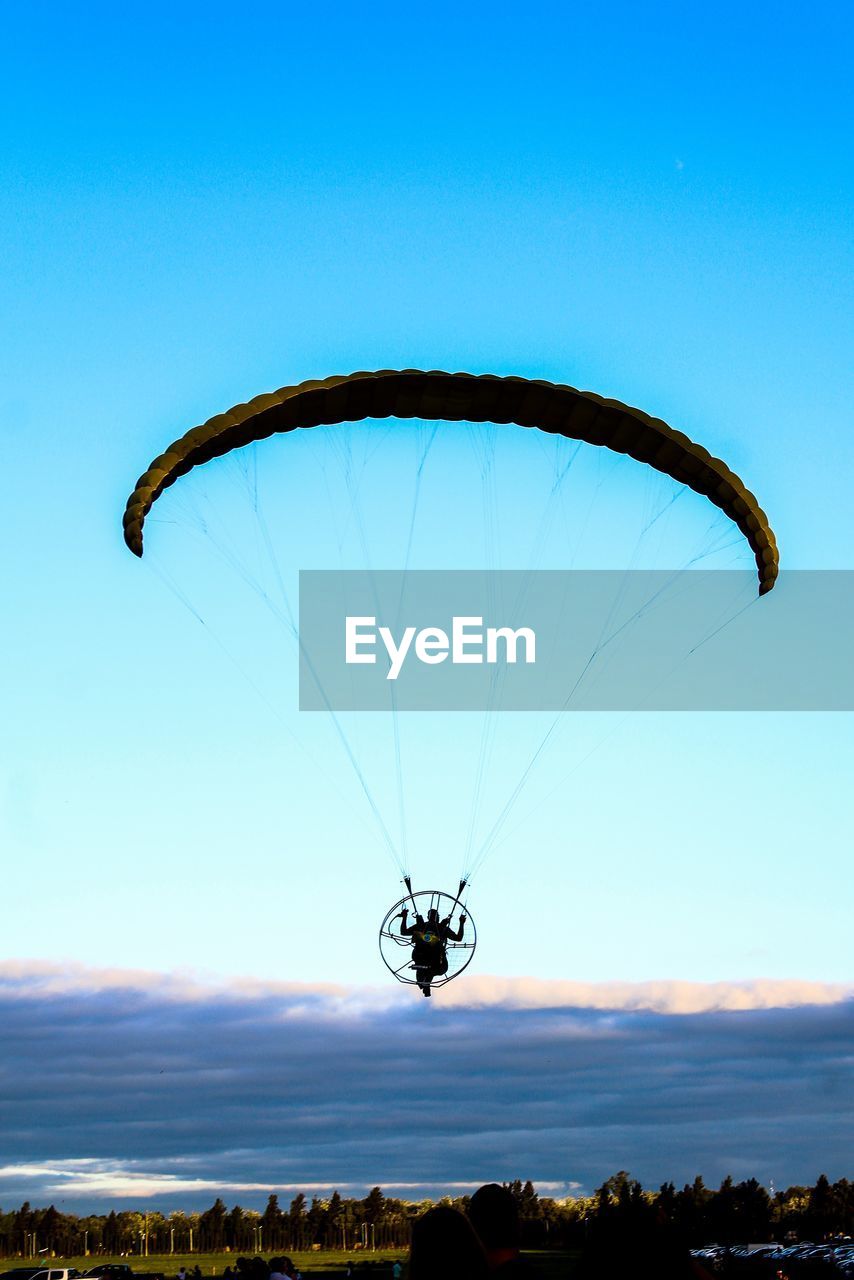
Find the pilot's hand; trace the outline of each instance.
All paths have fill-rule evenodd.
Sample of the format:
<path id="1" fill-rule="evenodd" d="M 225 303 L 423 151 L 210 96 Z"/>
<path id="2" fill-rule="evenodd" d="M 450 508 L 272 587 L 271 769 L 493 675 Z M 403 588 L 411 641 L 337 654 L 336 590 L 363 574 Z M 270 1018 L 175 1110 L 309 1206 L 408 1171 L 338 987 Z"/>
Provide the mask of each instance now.
<path id="1" fill-rule="evenodd" d="M 467 922 L 467 917 L 465 914 L 461 914 L 460 919 L 460 923 L 463 924 Z"/>

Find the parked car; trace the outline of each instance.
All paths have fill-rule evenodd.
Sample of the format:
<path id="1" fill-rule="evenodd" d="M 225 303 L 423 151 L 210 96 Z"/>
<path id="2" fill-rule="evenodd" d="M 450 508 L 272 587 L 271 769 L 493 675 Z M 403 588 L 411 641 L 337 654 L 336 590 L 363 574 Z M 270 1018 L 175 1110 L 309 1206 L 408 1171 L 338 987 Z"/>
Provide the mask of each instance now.
<path id="1" fill-rule="evenodd" d="M 76 1268 L 65 1268 L 40 1266 L 33 1268 L 15 1268 L 0 1274 L 0 1280 L 78 1280 L 82 1273 Z"/>
<path id="2" fill-rule="evenodd" d="M 95 1265 L 84 1273 L 83 1280 L 164 1280 L 163 1272 L 142 1272 L 134 1271 L 128 1264 L 114 1263 L 107 1262 Z"/>

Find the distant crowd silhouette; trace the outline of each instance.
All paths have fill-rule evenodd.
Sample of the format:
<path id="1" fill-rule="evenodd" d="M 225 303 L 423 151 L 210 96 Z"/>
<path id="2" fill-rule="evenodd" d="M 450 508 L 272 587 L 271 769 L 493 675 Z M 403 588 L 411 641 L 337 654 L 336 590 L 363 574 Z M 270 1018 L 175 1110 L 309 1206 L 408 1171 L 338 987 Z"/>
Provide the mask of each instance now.
<path id="1" fill-rule="evenodd" d="M 485 1184 L 471 1198 L 467 1214 L 450 1206 L 434 1206 L 413 1223 L 408 1280 L 538 1280 L 537 1266 L 520 1255 L 521 1234 L 517 1202 L 508 1188 L 498 1184 Z M 596 1234 L 588 1243 L 574 1275 L 579 1280 L 618 1280 L 623 1276 L 638 1280 L 711 1280 L 711 1276 L 668 1231 L 666 1224 L 649 1226 L 642 1238 L 615 1240 L 611 1234 Z"/>
<path id="2" fill-rule="evenodd" d="M 243 1257 L 237 1258 L 234 1267 L 227 1266 L 223 1274 L 223 1280 L 302 1280 L 301 1274 L 289 1256 L 275 1256 L 266 1263 L 262 1257 L 247 1258 Z M 178 1280 L 183 1280 L 179 1272 Z"/>

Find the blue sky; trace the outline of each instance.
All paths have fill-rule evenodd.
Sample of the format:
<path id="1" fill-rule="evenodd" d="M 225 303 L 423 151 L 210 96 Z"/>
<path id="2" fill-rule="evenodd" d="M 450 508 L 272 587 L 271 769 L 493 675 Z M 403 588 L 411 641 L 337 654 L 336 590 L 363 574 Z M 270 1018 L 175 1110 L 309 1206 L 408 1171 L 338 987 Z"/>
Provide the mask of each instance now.
<path id="1" fill-rule="evenodd" d="M 267 676 L 282 728 L 193 618 L 121 544 L 120 513 L 134 479 L 170 439 L 230 405 L 276 386 L 362 367 L 435 367 L 552 378 L 635 403 L 703 441 L 755 489 L 779 537 L 784 568 L 851 568 L 852 534 L 850 151 L 846 6 L 530 5 L 516 12 L 488 6 L 91 6 L 34 5 L 3 16 L 0 218 L 2 361 L 0 428 L 7 481 L 0 513 L 0 560 L 4 593 L 0 836 L 4 857 L 4 954 L 11 959 L 161 971 L 194 968 L 277 981 L 379 983 L 374 932 L 398 888 L 331 739 L 294 719 L 284 663 Z M 475 889 L 481 974 L 586 981 L 787 979 L 842 983 L 850 978 L 850 718 L 841 715 L 636 717 L 563 782 L 600 729 L 587 721 L 545 761 L 517 833 L 488 862 Z M 470 798 L 462 795 L 467 735 L 442 719 L 408 728 L 409 796 L 423 878 L 453 879 Z M 341 458 L 319 441 L 290 482 L 294 568 L 314 555 L 311 486 Z M 464 531 L 441 522 L 443 469 L 425 470 L 425 523 L 418 525 L 421 568 L 457 563 Z M 407 461 L 374 463 L 376 492 L 392 492 Z M 380 790 L 395 802 L 369 727 L 362 726 Z M 496 766 L 485 802 L 498 808 L 512 770 Z M 337 790 L 305 758 L 305 744 L 325 758 Z M 209 559 L 199 574 L 211 600 L 221 590 Z M 536 485 L 527 486 L 515 517 L 537 511 Z M 157 527 L 157 557 L 169 563 L 170 529 Z M 439 806 L 432 761 L 448 753 Z M 557 903 L 562 929 L 549 926 L 543 903 Z M 329 920 L 352 919 L 359 945 Z M 504 476 L 521 460 L 503 443 Z M 390 554 L 375 519 L 374 547 Z"/>

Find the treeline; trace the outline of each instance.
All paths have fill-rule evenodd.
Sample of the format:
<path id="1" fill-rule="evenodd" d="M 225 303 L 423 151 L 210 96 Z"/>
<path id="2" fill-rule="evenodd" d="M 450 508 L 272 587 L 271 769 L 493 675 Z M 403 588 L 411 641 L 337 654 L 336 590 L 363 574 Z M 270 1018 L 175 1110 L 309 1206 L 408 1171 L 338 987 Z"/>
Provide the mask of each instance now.
<path id="1" fill-rule="evenodd" d="M 77 1216 L 61 1213 L 53 1206 L 36 1210 L 28 1204 L 0 1215 L 0 1255 L 30 1257 L 44 1250 L 55 1256 L 212 1253 L 263 1254 L 311 1249 L 312 1245 L 345 1251 L 407 1247 L 412 1220 L 432 1204 L 386 1197 L 377 1186 L 363 1199 L 344 1199 L 336 1190 L 330 1198 L 295 1196 L 287 1208 L 280 1207 L 278 1195 L 271 1195 L 263 1212 L 228 1206 L 220 1199 L 202 1213 L 120 1211 L 102 1215 Z M 823 1174 L 812 1187 L 795 1186 L 771 1194 L 753 1178 L 737 1183 L 727 1177 L 716 1191 L 706 1187 L 701 1177 L 679 1190 L 670 1182 L 651 1192 L 622 1170 L 606 1181 L 592 1196 L 557 1199 L 539 1195 L 530 1181 L 507 1183 L 518 1205 L 524 1246 L 535 1248 L 578 1247 L 598 1231 L 643 1234 L 647 1229 L 666 1225 L 688 1245 L 793 1239 L 823 1240 L 836 1235 L 854 1235 L 854 1184 L 844 1178 L 832 1184 Z M 468 1197 L 441 1200 L 466 1211 Z"/>

